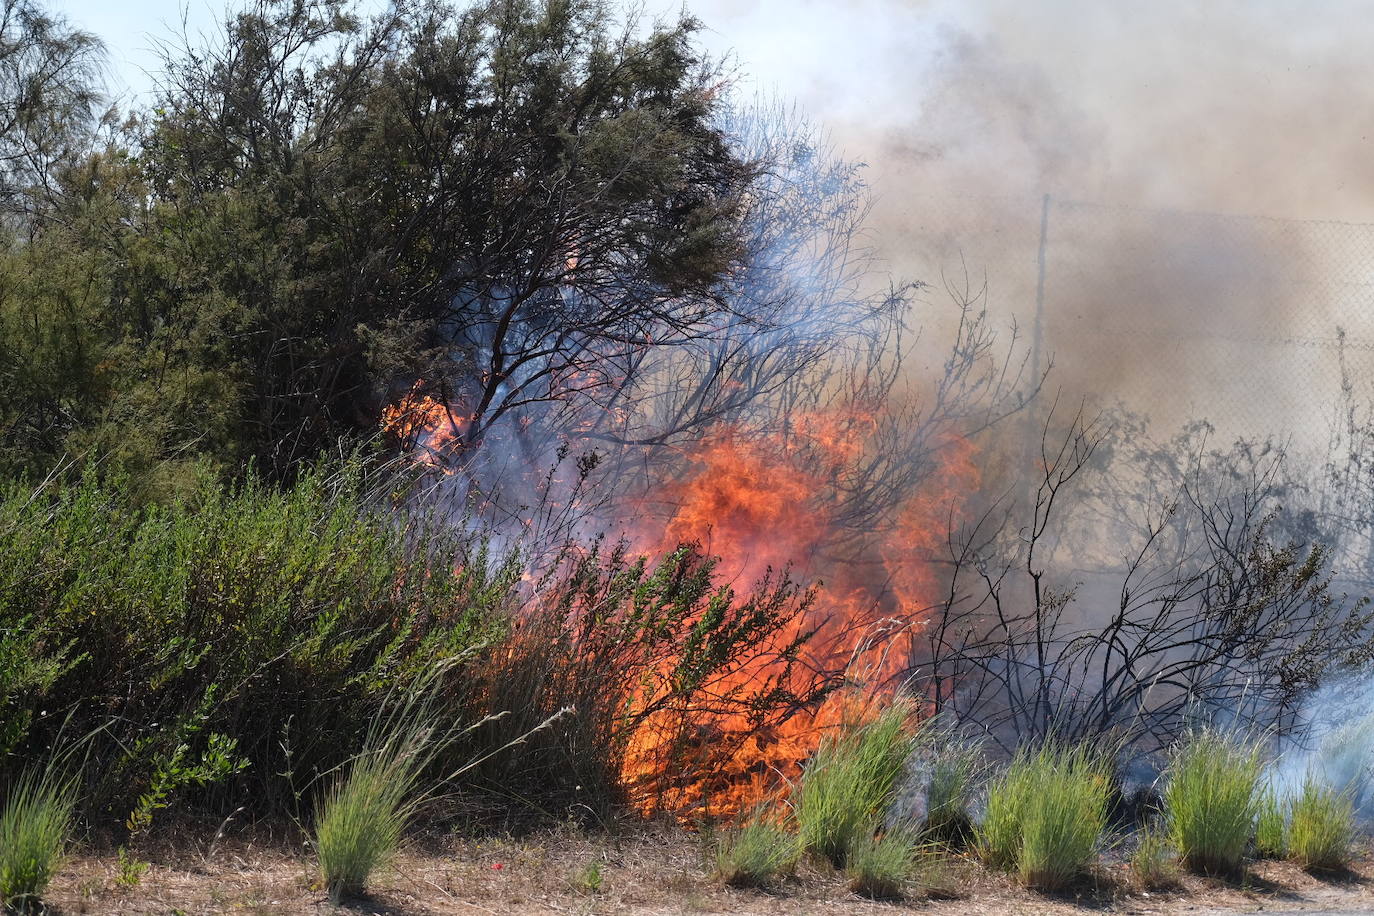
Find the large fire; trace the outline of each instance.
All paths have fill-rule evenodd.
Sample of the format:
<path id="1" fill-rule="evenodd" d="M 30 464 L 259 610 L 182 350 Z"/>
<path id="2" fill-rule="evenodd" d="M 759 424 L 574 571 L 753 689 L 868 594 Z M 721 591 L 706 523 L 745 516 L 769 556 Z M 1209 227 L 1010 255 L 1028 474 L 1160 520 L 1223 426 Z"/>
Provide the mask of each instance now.
<path id="1" fill-rule="evenodd" d="M 925 462 L 921 482 L 879 531 L 855 531 L 841 510 L 847 477 L 861 467 L 879 418 L 861 411 L 829 411 L 794 417 L 784 431 L 766 434 L 722 424 L 683 456 L 674 479 L 653 485 L 651 495 L 623 508 L 636 519 L 629 535 L 636 550 L 662 558 L 686 542 L 719 559 L 718 574 L 744 593 L 766 576 L 785 572 L 797 581 L 820 584 L 809 612 L 778 636 L 780 645 L 811 632 L 803 647 L 805 671 L 849 671 L 862 689 L 880 695 L 895 691 L 908 670 L 928 613 L 940 603 L 941 580 L 937 558 L 952 524 L 957 525 L 980 480 L 972 445 L 962 437 L 947 434 L 913 460 Z M 844 719 L 853 690 L 828 693 L 819 703 L 763 728 L 743 713 L 699 712 L 686 724 L 672 712 L 651 715 L 629 736 L 620 777 L 639 811 L 730 815 L 763 800 L 795 778 L 828 729 Z M 383 418 L 391 432 L 414 445 L 417 460 L 444 469 L 464 425 L 443 402 L 420 394 L 418 387 Z M 762 652 L 714 688 L 722 694 L 765 681 L 781 661 Z M 678 743 L 686 732 L 700 748 L 694 759 Z M 665 678 L 676 658 L 663 661 Z"/>
<path id="2" fill-rule="evenodd" d="M 979 480 L 971 443 L 959 436 L 947 436 L 935 450 L 922 486 L 903 502 L 890 529 L 854 538 L 837 516 L 834 483 L 864 455 L 864 438 L 875 422 L 871 416 L 832 413 L 803 416 L 783 435 L 753 438 L 729 427 L 706 439 L 688 458 L 688 473 L 654 494 L 662 525 L 642 524 L 637 546 L 659 556 L 684 542 L 694 542 L 721 559 L 720 572 L 744 590 L 767 573 L 790 568 L 793 577 L 822 583 L 810 615 L 793 623 L 790 638 L 810 627 L 816 630 L 805 646 L 809 670 L 847 670 L 859 681 L 858 690 L 893 692 L 907 669 L 928 611 L 939 603 L 940 577 L 935 560 L 952 523 L 957 523 Z M 760 729 L 744 714 L 702 716 L 692 729 L 724 754 L 701 759 L 711 769 L 682 778 L 666 778 L 664 744 L 681 734 L 680 723 L 648 719 L 632 738 L 621 774 L 639 810 L 728 815 L 758 803 L 794 779 L 827 730 L 844 719 L 853 692 L 828 693 L 818 708 L 804 709 L 770 729 Z M 732 675 L 742 681 L 763 677 L 774 660 L 765 657 Z M 848 555 L 838 544 L 862 543 L 866 557 Z"/>

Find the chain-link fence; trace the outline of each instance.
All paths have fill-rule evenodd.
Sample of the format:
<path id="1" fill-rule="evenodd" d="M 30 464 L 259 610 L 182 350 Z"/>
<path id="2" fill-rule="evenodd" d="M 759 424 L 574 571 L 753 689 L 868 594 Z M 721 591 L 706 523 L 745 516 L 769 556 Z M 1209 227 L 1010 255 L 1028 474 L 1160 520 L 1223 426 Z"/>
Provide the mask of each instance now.
<path id="1" fill-rule="evenodd" d="M 1052 385 L 1069 397 L 1105 407 L 1117 404 L 1173 428 L 1189 420 L 1207 420 L 1226 438 L 1269 436 L 1323 442 L 1339 406 L 1344 375 L 1362 400 L 1374 395 L 1374 225 L 1137 209 L 1056 198 L 927 197 L 916 200 L 902 233 L 904 250 L 899 268 L 931 282 L 987 283 L 990 308 L 1015 319 L 1028 343 L 1039 338 L 1041 366 L 1053 361 Z"/>

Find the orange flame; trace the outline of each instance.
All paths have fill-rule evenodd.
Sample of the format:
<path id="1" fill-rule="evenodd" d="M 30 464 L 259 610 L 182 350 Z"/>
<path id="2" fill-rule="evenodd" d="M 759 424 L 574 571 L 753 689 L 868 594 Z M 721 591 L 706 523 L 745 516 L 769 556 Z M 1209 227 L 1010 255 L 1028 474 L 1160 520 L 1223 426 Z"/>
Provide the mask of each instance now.
<path id="1" fill-rule="evenodd" d="M 964 501 L 980 482 L 971 443 L 951 435 L 936 450 L 936 462 L 919 491 L 903 502 L 891 531 L 869 535 L 869 552 L 878 558 L 876 569 L 826 555 L 838 531 L 833 482 L 863 456 L 866 434 L 875 427 L 873 416 L 814 414 L 797 419 L 786 436 L 758 440 L 729 428 L 708 439 L 689 457 L 690 473 L 658 494 L 669 516 L 658 537 L 640 535 L 641 547 L 659 555 L 686 541 L 698 541 L 706 552 L 721 557 L 720 572 L 745 586 L 790 564 L 797 578 L 825 580 L 812 615 L 792 623 L 786 639 L 816 627 L 805 648 L 810 665 L 861 671 L 882 691 L 905 671 L 929 609 L 939 603 L 940 578 L 934 561 L 951 525 L 961 520 Z M 832 693 L 816 709 L 803 711 L 771 729 L 761 729 L 744 715 L 704 715 L 690 725 L 707 746 L 726 749 L 724 759 L 698 761 L 706 771 L 684 783 L 662 772 L 682 723 L 649 717 L 632 737 L 622 767 L 622 779 L 641 813 L 670 810 L 685 816 L 707 809 L 714 815 L 731 815 L 759 802 L 797 776 L 827 730 L 848 715 L 844 694 Z M 734 675 L 741 683 L 767 676 L 767 657 Z"/>
<path id="2" fill-rule="evenodd" d="M 880 420 L 874 411 L 819 411 L 792 417 L 784 431 L 764 436 L 739 427 L 723 426 L 697 444 L 685 457 L 686 472 L 635 507 L 642 521 L 631 535 L 638 550 L 661 557 L 688 541 L 720 559 L 719 574 L 746 589 L 770 573 L 790 569 L 794 580 L 823 583 L 811 611 L 776 637 L 781 645 L 814 630 L 804 647 L 806 669 L 862 671 L 875 690 L 891 694 L 894 681 L 906 673 L 929 612 L 940 604 L 941 577 L 937 560 L 948 532 L 962 521 L 967 499 L 981 483 L 974 445 L 958 435 L 947 434 L 930 450 L 931 466 L 916 492 L 907 494 L 886 531 L 855 533 L 838 518 L 846 477 L 861 468 Z M 763 728 L 743 714 L 698 713 L 687 723 L 668 710 L 647 717 L 630 737 L 621 765 L 620 778 L 640 812 L 670 811 L 686 818 L 700 812 L 729 816 L 762 801 L 796 778 L 827 730 L 853 714 L 854 693 L 838 692 L 774 725 Z M 382 415 L 383 427 L 413 449 L 416 460 L 446 473 L 470 421 L 427 392 L 423 380 Z M 779 662 L 763 653 L 716 686 L 723 693 L 766 681 Z M 682 760 L 682 748 L 671 744 L 686 732 L 701 752 L 696 760 Z"/>
<path id="3" fill-rule="evenodd" d="M 381 418 L 382 429 L 393 435 L 414 452 L 414 459 L 423 464 L 448 474 L 451 470 L 444 456 L 455 449 L 468 424 L 467 419 L 454 414 L 449 405 L 425 392 L 425 382 L 421 379 L 413 385 L 410 391 L 397 402 L 384 408 Z"/>

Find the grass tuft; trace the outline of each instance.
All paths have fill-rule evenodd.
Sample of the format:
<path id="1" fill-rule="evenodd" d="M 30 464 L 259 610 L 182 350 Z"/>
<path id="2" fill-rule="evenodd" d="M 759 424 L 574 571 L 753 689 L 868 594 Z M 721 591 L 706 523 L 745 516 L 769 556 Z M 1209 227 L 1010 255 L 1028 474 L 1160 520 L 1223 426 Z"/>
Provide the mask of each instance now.
<path id="1" fill-rule="evenodd" d="M 1270 786 L 1261 793 L 1259 798 L 1255 832 L 1255 847 L 1257 856 L 1262 859 L 1284 859 L 1288 854 L 1288 842 L 1285 806 L 1274 788 Z"/>
<path id="2" fill-rule="evenodd" d="M 867 721 L 842 728 L 838 734 L 826 738 L 803 771 L 793 804 L 802 849 L 828 858 L 836 867 L 843 868 L 849 851 L 862 839 L 873 836 L 893 797 L 901 775 L 914 746 L 914 705 L 909 698 L 899 697 Z"/>
<path id="3" fill-rule="evenodd" d="M 1145 890 L 1163 890 L 1175 887 L 1179 882 L 1179 872 L 1175 853 L 1165 832 L 1153 826 L 1141 827 L 1137 835 L 1137 841 L 1130 860 L 1131 871 L 1138 884 Z"/>
<path id="4" fill-rule="evenodd" d="M 1351 848 L 1355 833 L 1354 810 L 1348 794 L 1340 792 L 1309 777 L 1296 797 L 1292 800 L 1289 846 L 1293 860 L 1306 869 L 1317 871 L 1340 871 L 1346 869 L 1352 860 Z"/>
<path id="5" fill-rule="evenodd" d="M 1259 807 L 1261 762 L 1258 746 L 1240 742 L 1220 732 L 1205 730 L 1197 732 L 1175 749 L 1170 765 L 1169 780 L 1164 793 L 1170 837 L 1186 866 L 1193 871 L 1214 875 L 1235 873 L 1240 867 L 1255 826 Z"/>
<path id="6" fill-rule="evenodd" d="M 760 811 L 756 811 L 741 824 L 724 832 L 716 841 L 716 874 L 725 884 L 736 887 L 756 887 L 768 884 L 793 869 L 800 854 L 796 837 L 786 831 L 783 826 Z"/>
<path id="7" fill-rule="evenodd" d="M 332 902 L 361 893 L 371 875 L 391 860 L 399 849 L 402 833 L 415 808 L 410 796 L 417 787 L 422 746 L 406 740 L 367 749 L 358 756 L 322 799 L 317 820 L 316 845 L 322 880 Z"/>
<path id="8" fill-rule="evenodd" d="M 1038 757 L 1039 772 L 1034 780 L 1036 792 L 1027 803 L 1018 871 L 1021 882 L 1030 887 L 1050 891 L 1059 890 L 1083 873 L 1095 856 L 1099 839 L 1106 825 L 1110 783 L 1109 769 L 1102 757 L 1082 746 L 1066 749 L 1049 749 Z"/>
<path id="9" fill-rule="evenodd" d="M 973 822 L 971 808 L 974 791 L 983 763 L 981 752 L 977 747 L 952 741 L 942 743 L 933 750 L 929 761 L 930 775 L 926 795 L 926 814 L 922 831 L 924 839 L 958 848 L 963 847 L 973 834 Z"/>
<path id="10" fill-rule="evenodd" d="M 1106 826 L 1111 773 L 1106 757 L 1085 746 L 1063 746 L 1050 741 L 1036 750 L 1020 752 L 1006 771 L 989 785 L 986 815 L 976 834 L 979 854 L 990 867 L 1016 871 L 1021 881 L 1029 887 L 1050 891 L 1061 889 L 1084 872 L 1096 854 L 1099 839 Z"/>
<path id="11" fill-rule="evenodd" d="M 370 720 L 360 751 L 336 773 L 332 783 L 317 802 L 315 842 L 321 879 L 333 903 L 363 893 L 370 876 L 389 863 L 399 850 L 405 828 L 428 795 L 421 787 L 422 776 L 441 751 L 464 732 L 456 726 L 439 729 L 433 706 L 434 688 L 442 679 L 443 667 L 438 666 L 411 682 L 393 687 L 393 692 Z"/>
<path id="12" fill-rule="evenodd" d="M 857 837 L 847 852 L 845 870 L 850 889 L 857 894 L 875 900 L 897 900 L 903 898 L 907 882 L 913 874 L 920 849 L 911 834 L 902 830 L 888 830 L 881 834 Z"/>
<path id="13" fill-rule="evenodd" d="M 60 863 L 72 821 L 76 801 L 75 782 L 61 776 L 52 768 L 27 772 L 17 780 L 0 815 L 0 895 L 9 911 L 34 912 L 41 910 L 41 897 Z"/>

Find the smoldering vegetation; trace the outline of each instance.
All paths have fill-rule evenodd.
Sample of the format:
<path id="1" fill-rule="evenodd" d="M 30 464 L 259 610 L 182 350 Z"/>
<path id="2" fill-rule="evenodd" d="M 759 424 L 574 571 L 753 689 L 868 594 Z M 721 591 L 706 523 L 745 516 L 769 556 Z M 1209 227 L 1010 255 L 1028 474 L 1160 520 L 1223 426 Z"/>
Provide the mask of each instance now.
<path id="1" fill-rule="evenodd" d="M 216 819 L 245 810 L 315 843 L 331 894 L 359 893 L 413 823 L 609 822 L 647 815 L 736 824 L 715 851 L 725 881 L 766 885 L 807 854 L 871 897 L 913 893 L 949 848 L 970 849 L 1033 888 L 1062 890 L 1092 870 L 1108 834 L 1138 831 L 1143 870 L 1235 871 L 1258 840 L 1318 868 L 1346 862 L 1352 819 L 1371 814 L 1369 668 L 1374 658 L 1374 376 L 1362 257 L 1370 227 L 1171 210 L 1173 156 L 1148 183 L 1137 155 L 1104 167 L 1103 151 L 1155 149 L 1102 110 L 1109 95 L 1066 95 L 1042 30 L 995 42 L 982 19 L 917 31 L 930 50 L 913 108 L 925 129 L 812 120 L 787 103 L 753 100 L 703 48 L 690 16 L 652 24 L 593 3 L 416 4 L 365 17 L 334 3 L 253 3 L 204 44 L 167 45 L 156 107 L 102 118 L 92 83 L 97 44 L 27 1 L 4 4 L 0 99 L 16 127 L 0 146 L 6 247 L 1 254 L 0 577 L 4 776 L 22 789 L 54 759 L 65 821 L 78 817 L 129 856 L 173 810 Z M 867 136 L 883 154 L 866 170 L 845 149 Z"/>

